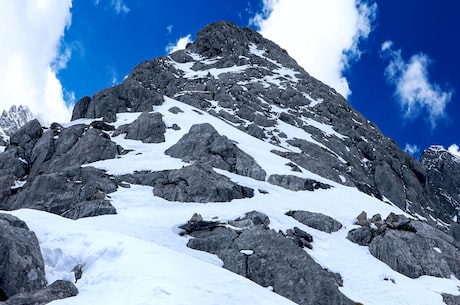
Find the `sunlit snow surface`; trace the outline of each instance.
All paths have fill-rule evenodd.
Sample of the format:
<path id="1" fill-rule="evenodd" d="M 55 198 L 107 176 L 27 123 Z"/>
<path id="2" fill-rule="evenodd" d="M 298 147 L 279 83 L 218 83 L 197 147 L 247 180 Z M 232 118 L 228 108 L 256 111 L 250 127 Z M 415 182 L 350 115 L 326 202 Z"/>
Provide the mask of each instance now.
<path id="1" fill-rule="evenodd" d="M 460 280 L 429 277 L 410 279 L 394 271 L 371 255 L 367 248 L 349 242 L 345 237 L 352 228 L 355 217 L 364 210 L 370 215 L 381 213 L 384 217 L 391 212 L 404 213 L 398 209 L 350 188 L 336 184 L 307 171 L 302 173 L 292 172 L 289 166 L 283 166 L 290 161 L 269 152 L 276 147 L 248 135 L 218 119 L 167 97 L 165 103 L 154 110 L 162 113 L 166 125 L 179 124 L 180 130 L 166 129 L 166 143 L 146 144 L 119 136 L 111 139 L 125 148 L 133 151 L 116 159 L 96 162 L 90 165 L 106 170 L 110 174 L 124 174 L 139 170 L 157 170 L 181 168 L 185 164 L 180 160 L 164 155 L 164 151 L 175 143 L 188 131 L 192 124 L 209 122 L 223 135 L 236 142 L 239 148 L 252 155 L 268 174 L 288 174 L 311 178 L 333 185 L 333 189 L 325 190 L 292 192 L 265 182 L 217 170 L 239 184 L 253 188 L 256 192 L 254 198 L 235 200 L 229 203 L 209 203 L 205 204 L 170 202 L 152 195 L 152 187 L 133 185 L 129 188 L 121 188 L 108 196 L 119 214 L 87 218 L 74 221 L 43 212 L 31 210 L 20 210 L 11 212 L 25 221 L 38 237 L 45 261 L 47 278 L 50 283 L 57 279 L 73 280 L 72 269 L 79 264 L 83 266 L 83 276 L 76 284 L 80 292 L 77 297 L 56 301 L 49 304 L 109 304 L 113 305 L 186 304 L 293 304 L 269 290 L 222 268 L 222 262 L 216 256 L 186 248 L 188 238 L 180 236 L 178 226 L 186 222 L 196 211 L 206 219 L 217 218 L 222 221 L 231 220 L 255 209 L 269 215 L 270 227 L 275 230 L 285 230 L 296 226 L 310 233 L 314 237 L 313 250 L 305 250 L 323 267 L 341 274 L 345 285 L 340 290 L 352 300 L 368 305 L 391 305 L 398 304 L 431 305 L 444 304 L 440 293 L 459 294 Z M 327 234 L 305 226 L 284 214 L 290 210 L 305 210 L 323 213 L 340 221 L 344 226 L 339 232 Z M 115 126 L 132 122 L 140 114 L 120 114 Z M 174 105 L 185 111 L 175 115 L 167 110 Z M 71 124 L 89 122 L 82 120 Z"/>

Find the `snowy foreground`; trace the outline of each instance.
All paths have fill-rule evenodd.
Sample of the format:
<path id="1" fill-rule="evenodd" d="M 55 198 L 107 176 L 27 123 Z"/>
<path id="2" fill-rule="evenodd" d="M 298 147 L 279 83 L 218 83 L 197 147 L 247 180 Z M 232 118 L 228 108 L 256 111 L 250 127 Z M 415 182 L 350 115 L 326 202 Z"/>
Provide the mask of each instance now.
<path id="1" fill-rule="evenodd" d="M 313 250 L 305 250 L 323 267 L 341 274 L 345 285 L 340 290 L 352 300 L 368 305 L 392 305 L 396 304 L 433 305 L 443 304 L 441 293 L 459 295 L 460 280 L 425 277 L 411 279 L 394 271 L 371 255 L 367 248 L 352 243 L 345 238 L 357 215 L 364 210 L 370 215 L 378 213 L 385 217 L 391 212 L 403 214 L 398 208 L 368 196 L 354 189 L 340 185 L 308 172 L 294 173 L 285 165 L 288 161 L 270 152 L 274 146 L 256 139 L 203 112 L 197 113 L 194 108 L 166 97 L 165 103 L 154 110 L 162 113 L 166 125 L 179 124 L 180 130 L 167 129 L 165 144 L 144 144 L 139 141 L 126 140 L 123 135 L 111 139 L 126 148 L 134 150 L 121 158 L 96 162 L 90 165 L 106 170 L 110 174 L 124 174 L 139 170 L 157 170 L 181 168 L 186 163 L 162 154 L 165 150 L 177 142 L 189 129 L 192 124 L 210 122 L 219 133 L 238 143 L 239 148 L 254 157 L 268 174 L 295 174 L 327 183 L 335 187 L 325 190 L 292 192 L 270 184 L 218 170 L 238 183 L 256 189 L 254 198 L 237 200 L 227 203 L 189 203 L 169 202 L 152 194 L 152 187 L 133 185 L 129 188 L 121 188 L 108 196 L 119 214 L 72 220 L 35 210 L 19 210 L 11 213 L 25 221 L 38 237 L 45 261 L 47 278 L 50 283 L 57 279 L 74 280 L 73 268 L 77 265 L 83 266 L 83 276 L 76 284 L 79 290 L 78 296 L 49 303 L 54 305 L 63 304 L 109 304 L 113 305 L 184 304 L 294 304 L 288 300 L 271 292 L 270 287 L 262 287 L 223 268 L 222 263 L 216 256 L 187 248 L 188 237 L 180 236 L 178 226 L 187 222 L 196 211 L 206 219 L 232 220 L 253 209 L 265 213 L 271 220 L 270 227 L 275 230 L 285 230 L 297 226 L 314 236 Z M 321 232 L 303 225 L 285 214 L 288 210 L 305 210 L 327 214 L 344 224 L 340 231 L 330 234 Z M 140 114 L 120 114 L 115 126 L 132 122 Z M 179 106 L 184 112 L 175 114 L 166 111 L 173 106 Z M 297 137 L 308 138 L 308 134 L 298 134 Z M 269 192 L 263 195 L 257 189 Z M 71 124 L 87 122 L 80 120 Z"/>

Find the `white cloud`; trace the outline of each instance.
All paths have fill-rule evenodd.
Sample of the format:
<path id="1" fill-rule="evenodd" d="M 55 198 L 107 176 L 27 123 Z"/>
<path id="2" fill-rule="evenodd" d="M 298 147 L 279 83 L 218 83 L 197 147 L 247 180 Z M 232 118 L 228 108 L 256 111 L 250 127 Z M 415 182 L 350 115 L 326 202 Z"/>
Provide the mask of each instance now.
<path id="1" fill-rule="evenodd" d="M 110 0 L 110 3 L 107 4 L 107 8 L 108 7 L 113 10 L 113 11 L 116 15 L 123 14 L 127 14 L 130 10 L 130 8 L 125 4 L 123 0 Z M 94 0 L 93 2 L 95 6 L 100 6 L 98 5 L 102 2 L 99 0 Z"/>
<path id="2" fill-rule="evenodd" d="M 420 151 L 420 147 L 418 145 L 406 143 L 404 150 L 407 153 L 411 155 L 415 155 L 419 153 Z"/>
<path id="3" fill-rule="evenodd" d="M 71 51 L 67 49 L 60 55 L 60 42 L 65 30 L 71 24 L 71 16 L 70 9 L 72 5 L 71 0 L 56 0 L 40 1 L 16 0 L 14 1 L 2 1 L 0 5 L 0 40 L 3 44 L 0 48 L 0 57 L 2 61 L 0 68 L 0 110 L 9 108 L 13 105 L 27 105 L 33 113 L 42 117 L 44 125 L 54 121 L 64 121 L 70 119 L 70 108 L 65 103 L 61 84 L 56 75 L 58 70 L 64 68 L 67 61 L 71 55 Z"/>
<path id="4" fill-rule="evenodd" d="M 116 14 L 127 14 L 130 10 L 128 6 L 122 1 L 124 0 L 111 0 L 111 6 Z"/>
<path id="5" fill-rule="evenodd" d="M 381 49 L 382 57 L 389 60 L 389 63 L 385 70 L 385 74 L 387 81 L 395 86 L 395 94 L 403 112 L 404 117 L 408 119 L 413 119 L 421 115 L 425 116 L 432 128 L 436 127 L 438 121 L 446 117 L 446 106 L 451 99 L 453 94 L 451 91 L 442 89 L 438 84 L 432 82 L 429 77 L 428 68 L 431 62 L 430 58 L 425 54 L 421 53 L 413 55 L 408 61 L 404 61 L 400 50 L 394 50 L 392 41 L 383 42 Z"/>
<path id="6" fill-rule="evenodd" d="M 173 25 L 171 24 L 167 26 L 166 29 L 168 34 L 171 34 L 172 33 Z"/>
<path id="7" fill-rule="evenodd" d="M 460 154 L 459 147 L 457 144 L 451 144 L 453 145 L 449 146 L 448 151 L 452 154 L 460 158 Z"/>
<path id="8" fill-rule="evenodd" d="M 172 53 L 178 50 L 185 49 L 187 45 L 187 44 L 192 42 L 190 33 L 189 35 L 179 38 L 175 44 L 169 44 L 165 49 L 168 54 Z"/>
<path id="9" fill-rule="evenodd" d="M 343 75 L 352 63 L 360 58 L 361 53 L 359 42 L 366 39 L 370 33 L 377 13 L 377 7 L 376 3 L 370 4 L 363 0 L 263 0 L 264 8 L 262 13 L 255 16 L 252 22 L 259 27 L 263 36 L 274 41 L 287 50 L 294 59 L 310 74 L 336 89 L 340 93 L 346 97 L 351 94 L 348 82 Z"/>

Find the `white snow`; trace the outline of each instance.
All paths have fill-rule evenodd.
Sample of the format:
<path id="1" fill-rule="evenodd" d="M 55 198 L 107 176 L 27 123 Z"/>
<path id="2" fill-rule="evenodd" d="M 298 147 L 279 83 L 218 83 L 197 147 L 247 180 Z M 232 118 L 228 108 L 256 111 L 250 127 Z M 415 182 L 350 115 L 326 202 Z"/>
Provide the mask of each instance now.
<path id="1" fill-rule="evenodd" d="M 162 113 L 166 125 L 179 124 L 180 130 L 167 129 L 165 143 L 146 144 L 119 136 L 111 139 L 126 148 L 133 151 L 116 159 L 101 161 L 90 164 L 113 174 L 131 173 L 137 170 L 159 170 L 180 168 L 186 164 L 180 160 L 164 155 L 164 151 L 178 141 L 194 124 L 208 122 L 221 134 L 236 142 L 239 148 L 254 157 L 268 174 L 290 174 L 313 179 L 332 185 L 332 189 L 294 192 L 267 183 L 220 170 L 215 170 L 234 181 L 255 190 L 254 197 L 223 203 L 189 203 L 169 202 L 153 195 L 152 187 L 133 185 L 110 194 L 110 199 L 118 214 L 71 220 L 44 212 L 25 209 L 11 212 L 25 221 L 38 237 L 45 261 L 47 278 L 50 283 L 57 279 L 73 280 L 72 269 L 79 264 L 83 266 L 83 276 L 76 284 L 79 290 L 78 296 L 49 303 L 53 305 L 93 304 L 129 305 L 168 304 L 294 304 L 272 292 L 270 287 L 262 287 L 222 268 L 222 261 L 214 255 L 190 249 L 186 245 L 189 238 L 181 236 L 178 226 L 187 222 L 194 213 L 200 213 L 204 219 L 232 220 L 252 210 L 263 212 L 270 218 L 270 229 L 285 231 L 296 226 L 310 233 L 314 238 L 312 250 L 305 250 L 323 267 L 341 274 L 344 284 L 340 290 L 352 300 L 368 305 L 443 305 L 441 293 L 459 294 L 460 281 L 456 278 L 444 279 L 425 276 L 417 279 L 411 279 L 396 272 L 370 254 L 368 248 L 354 244 L 346 239 L 347 232 L 355 227 L 355 217 L 364 209 L 369 216 L 378 213 L 384 216 L 391 212 L 404 213 L 399 209 L 351 188 L 333 182 L 307 171 L 293 172 L 289 166 L 284 166 L 288 160 L 269 151 L 281 148 L 259 140 L 206 113 L 198 114 L 193 107 L 166 97 L 164 104 L 153 109 Z M 337 232 L 329 234 L 308 227 L 285 215 L 288 210 L 306 210 L 326 214 L 341 222 L 344 226 Z M 132 122 L 139 114 L 118 114 L 115 126 Z M 173 106 L 177 106 L 185 112 L 174 114 L 167 110 Z M 280 123 L 279 130 L 291 132 L 289 125 Z M 254 250 L 244 249 L 242 253 L 250 256 Z"/>

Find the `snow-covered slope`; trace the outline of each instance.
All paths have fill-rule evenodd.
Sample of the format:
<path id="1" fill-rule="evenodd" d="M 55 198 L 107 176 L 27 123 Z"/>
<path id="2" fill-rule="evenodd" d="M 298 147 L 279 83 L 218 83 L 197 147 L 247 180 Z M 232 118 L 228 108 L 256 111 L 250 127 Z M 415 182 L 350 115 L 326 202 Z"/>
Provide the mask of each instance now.
<path id="1" fill-rule="evenodd" d="M 223 171 L 218 171 L 239 184 L 264 191 L 255 194 L 254 198 L 235 200 L 229 203 L 191 203 L 169 202 L 153 195 L 151 186 L 132 185 L 128 188 L 121 188 L 108 196 L 119 214 L 85 218 L 74 221 L 40 211 L 20 210 L 12 213 L 25 221 L 38 236 L 46 264 L 48 282 L 58 279 L 74 280 L 72 270 L 78 263 L 82 266 L 83 276 L 76 284 L 79 290 L 78 296 L 54 302 L 52 304 L 269 304 L 291 304 L 291 302 L 221 267 L 221 261 L 215 256 L 186 248 L 187 238 L 179 235 L 178 226 L 184 223 L 195 213 L 199 213 L 206 219 L 232 220 L 251 210 L 261 211 L 271 218 L 270 228 L 284 231 L 295 226 L 304 229 L 314 236 L 313 250 L 305 250 L 325 268 L 341 274 L 344 282 L 341 291 L 354 301 L 369 305 L 400 304 L 444 304 L 440 293 L 459 294 L 460 281 L 454 278 L 446 279 L 425 276 L 417 279 L 411 279 L 396 272 L 370 254 L 367 248 L 354 244 L 346 239 L 347 232 L 353 228 L 356 216 L 364 209 L 371 214 L 403 213 L 399 209 L 356 190 L 333 182 L 306 171 L 296 175 L 320 180 L 334 187 L 327 190 L 293 192 L 271 184 Z M 118 158 L 88 164 L 105 170 L 110 174 L 118 175 L 139 170 L 156 170 L 182 168 L 184 162 L 167 156 L 163 152 L 178 141 L 193 123 L 210 122 L 219 133 L 238 143 L 238 147 L 254 157 L 268 173 L 293 173 L 287 165 L 284 169 L 278 165 L 289 162 L 270 152 L 275 146 L 256 139 L 218 119 L 173 99 L 165 98 L 165 103 L 153 110 L 162 114 L 167 126 L 178 125 L 181 130 L 167 129 L 165 143 L 148 144 L 126 139 L 124 134 L 111 139 L 132 152 Z M 343 224 L 343 228 L 337 232 L 329 234 L 304 226 L 284 213 L 294 209 L 318 212 L 331 216 Z M 112 125 L 117 126 L 134 121 L 139 113 L 117 114 L 118 120 Z M 175 106 L 184 111 L 175 115 L 167 110 Z M 85 123 L 81 120 L 71 124 Z"/>

